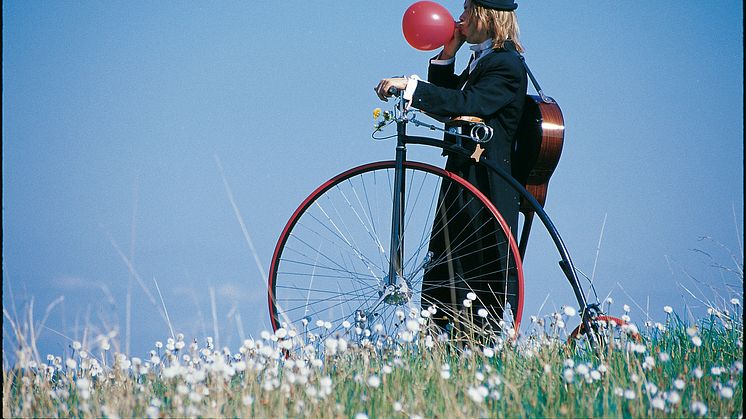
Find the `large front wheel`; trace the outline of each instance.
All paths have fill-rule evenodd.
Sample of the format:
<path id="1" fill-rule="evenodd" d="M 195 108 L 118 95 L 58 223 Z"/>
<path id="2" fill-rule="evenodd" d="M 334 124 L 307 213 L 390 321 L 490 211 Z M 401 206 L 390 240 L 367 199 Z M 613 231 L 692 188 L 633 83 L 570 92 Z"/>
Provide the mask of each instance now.
<path id="1" fill-rule="evenodd" d="M 395 164 L 392 160 L 358 166 L 339 175 L 317 188 L 295 211 L 280 236 L 271 261 L 268 288 L 269 311 L 273 329 L 292 329 L 303 339 L 314 340 L 329 336 L 348 334 L 371 340 L 411 337 L 415 324 L 409 316 L 419 317 L 422 310 L 436 306 L 437 310 L 431 317 L 450 320 L 448 324 L 474 322 L 496 326 L 491 331 L 518 330 L 523 308 L 523 273 L 517 245 L 504 220 L 491 202 L 469 182 L 450 172 L 424 163 L 404 162 L 405 183 L 402 269 L 396 279 L 389 278 L 392 209 Z"/>

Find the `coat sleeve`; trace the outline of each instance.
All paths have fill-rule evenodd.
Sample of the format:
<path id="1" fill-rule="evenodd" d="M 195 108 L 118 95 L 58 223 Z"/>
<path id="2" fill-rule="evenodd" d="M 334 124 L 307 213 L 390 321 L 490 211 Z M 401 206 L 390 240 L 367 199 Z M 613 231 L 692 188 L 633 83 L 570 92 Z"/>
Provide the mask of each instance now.
<path id="1" fill-rule="evenodd" d="M 452 63 L 446 65 L 438 64 L 430 64 L 428 68 L 428 82 L 429 82 L 437 86 L 454 89 L 458 87 L 458 76 L 454 74 L 455 62 L 450 62 Z"/>
<path id="2" fill-rule="evenodd" d="M 466 86 L 463 90 L 454 87 L 442 85 L 434 80 L 430 83 L 418 83 L 412 98 L 412 106 L 427 112 L 444 116 L 457 116 L 466 115 L 486 118 L 496 113 L 503 107 L 515 99 L 517 91 L 520 89 L 523 69 L 521 63 L 496 53 L 489 62 L 485 62 L 483 68 L 469 80 Z"/>

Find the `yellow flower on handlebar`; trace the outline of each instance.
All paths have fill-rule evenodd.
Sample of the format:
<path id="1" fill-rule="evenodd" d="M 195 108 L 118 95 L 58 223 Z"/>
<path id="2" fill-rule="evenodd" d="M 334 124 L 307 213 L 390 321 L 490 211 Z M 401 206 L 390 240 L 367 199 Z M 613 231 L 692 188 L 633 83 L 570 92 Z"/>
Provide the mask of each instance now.
<path id="1" fill-rule="evenodd" d="M 379 108 L 375 108 L 373 111 L 374 123 L 374 131 L 378 131 L 389 123 L 393 120 L 393 116 L 391 112 L 387 111 L 383 111 Z"/>

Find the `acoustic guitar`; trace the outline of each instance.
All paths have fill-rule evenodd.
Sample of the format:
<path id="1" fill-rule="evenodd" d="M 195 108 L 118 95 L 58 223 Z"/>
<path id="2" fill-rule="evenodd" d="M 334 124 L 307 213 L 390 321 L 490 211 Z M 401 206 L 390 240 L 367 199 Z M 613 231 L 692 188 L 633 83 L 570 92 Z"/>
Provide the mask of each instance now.
<path id="1" fill-rule="evenodd" d="M 564 141 L 564 120 L 561 110 L 556 102 L 548 97 L 549 102 L 542 100 L 539 96 L 527 95 L 522 117 L 516 133 L 517 140 L 511 157 L 512 161 L 512 174 L 514 178 L 523 184 L 542 206 L 545 204 L 549 180 L 558 164 Z M 522 198 L 521 203 L 521 213 L 533 212 L 533 208 Z"/>
<path id="2" fill-rule="evenodd" d="M 521 120 L 516 135 L 517 139 L 511 157 L 512 161 L 511 168 L 513 177 L 524 185 L 543 208 L 546 201 L 549 180 L 558 164 L 564 141 L 564 121 L 562 113 L 556 101 L 545 96 L 546 100 L 534 95 L 527 95 Z M 525 216 L 519 242 L 519 254 L 524 257 L 530 231 L 535 211 L 525 198 L 521 197 L 520 210 Z"/>

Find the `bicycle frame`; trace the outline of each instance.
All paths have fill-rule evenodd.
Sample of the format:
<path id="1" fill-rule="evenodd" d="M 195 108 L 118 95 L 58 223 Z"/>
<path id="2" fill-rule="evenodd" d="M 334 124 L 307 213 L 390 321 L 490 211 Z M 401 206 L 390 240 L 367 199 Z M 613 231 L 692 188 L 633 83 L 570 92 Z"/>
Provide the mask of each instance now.
<path id="1" fill-rule="evenodd" d="M 392 221 L 389 275 L 386 281 L 387 288 L 393 289 L 397 282 L 397 278 L 402 276 L 403 241 L 404 199 L 404 186 L 403 166 L 406 159 L 406 144 L 416 144 L 441 148 L 446 151 L 467 157 L 471 157 L 471 152 L 461 145 L 460 137 L 454 145 L 441 140 L 428 137 L 407 135 L 406 126 L 408 121 L 404 102 L 400 97 L 397 102 L 397 110 L 402 117 L 396 119 L 397 127 L 397 140 L 395 164 L 394 189 L 394 199 L 392 213 Z M 582 288 L 569 252 L 557 230 L 546 212 L 530 192 L 503 169 L 490 160 L 485 156 L 481 156 L 478 162 L 491 170 L 502 178 L 528 202 L 536 213 L 552 239 L 561 257 L 559 264 L 564 274 L 571 285 L 580 309 L 582 326 L 588 331 L 592 330 L 591 319 L 598 311 L 597 305 L 589 305 Z M 592 332 L 588 334 L 592 347 L 597 348 L 596 339 Z M 527 233 L 529 229 L 525 229 L 523 233 Z M 527 239 L 521 236 L 521 241 Z M 528 218 L 525 222 L 532 222 Z"/>

